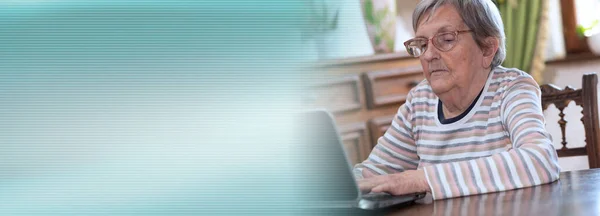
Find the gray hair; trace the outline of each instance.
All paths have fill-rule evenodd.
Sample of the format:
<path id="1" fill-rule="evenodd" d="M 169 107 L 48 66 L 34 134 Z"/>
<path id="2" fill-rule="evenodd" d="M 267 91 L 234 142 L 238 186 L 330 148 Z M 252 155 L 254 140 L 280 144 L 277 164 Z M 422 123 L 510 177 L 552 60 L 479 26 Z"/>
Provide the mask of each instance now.
<path id="1" fill-rule="evenodd" d="M 473 30 L 473 37 L 479 47 L 486 47 L 484 39 L 491 36 L 499 39 L 499 47 L 491 63 L 492 69 L 502 64 L 506 57 L 505 36 L 503 23 L 498 9 L 491 0 L 422 0 L 417 5 L 412 17 L 413 21 L 413 30 L 416 32 L 420 21 L 423 17 L 425 13 L 431 9 L 429 16 L 439 7 L 446 4 L 454 6 L 469 29 Z"/>

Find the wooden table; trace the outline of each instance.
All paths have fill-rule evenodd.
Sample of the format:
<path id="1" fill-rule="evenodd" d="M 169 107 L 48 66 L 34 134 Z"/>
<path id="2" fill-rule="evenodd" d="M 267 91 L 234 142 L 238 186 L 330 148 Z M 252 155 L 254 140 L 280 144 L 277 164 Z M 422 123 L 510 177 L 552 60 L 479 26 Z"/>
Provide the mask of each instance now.
<path id="1" fill-rule="evenodd" d="M 557 215 L 575 216 L 576 215 L 600 215 L 600 169 L 585 170 L 561 173 L 559 180 L 552 183 L 523 189 L 457 198 L 452 199 L 440 200 L 433 202 L 430 195 L 413 205 L 386 210 L 385 214 L 390 216 L 411 215 L 523 215 L 542 215 L 546 216 Z"/>

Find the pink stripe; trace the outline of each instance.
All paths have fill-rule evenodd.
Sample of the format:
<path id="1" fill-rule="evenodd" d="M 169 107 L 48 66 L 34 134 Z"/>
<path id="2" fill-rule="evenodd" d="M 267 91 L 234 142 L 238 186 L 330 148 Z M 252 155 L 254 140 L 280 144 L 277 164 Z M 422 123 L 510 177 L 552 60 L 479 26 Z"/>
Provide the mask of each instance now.
<path id="1" fill-rule="evenodd" d="M 397 158 L 390 156 L 387 154 L 377 149 L 374 149 L 372 154 L 374 154 L 376 155 L 387 162 L 391 164 L 396 164 L 401 166 L 406 169 L 413 169 L 417 167 L 401 160 Z"/>
<path id="2" fill-rule="evenodd" d="M 487 127 L 487 129 L 474 129 L 466 131 L 461 131 L 456 133 L 450 134 L 443 134 L 429 133 L 421 131 L 421 134 L 420 134 L 423 139 L 430 140 L 438 140 L 441 138 L 448 140 L 455 138 L 462 138 L 460 137 L 466 138 L 478 136 L 476 137 L 482 137 L 486 135 L 491 133 L 495 133 L 504 131 L 504 127 L 500 124 L 495 125 Z"/>
<path id="3" fill-rule="evenodd" d="M 390 143 L 384 139 L 380 139 L 379 142 L 381 144 L 392 151 L 401 155 L 403 155 L 409 158 L 414 160 L 418 160 L 418 155 L 414 153 L 406 151 L 406 150 L 399 148 Z M 374 148 L 375 151 L 378 148 Z"/>
<path id="4" fill-rule="evenodd" d="M 534 155 L 531 155 L 532 154 L 530 153 L 526 153 L 532 156 L 531 157 L 531 159 L 533 162 L 539 177 L 542 182 L 549 182 L 550 180 L 547 174 L 546 175 L 546 170 L 543 164 L 540 164 Z M 546 160 L 550 161 L 551 160 L 547 158 L 547 155 L 544 150 L 538 147 L 538 146 L 533 145 L 527 148 L 530 149 L 534 151 L 536 151 L 543 156 L 542 160 Z"/>
<path id="5" fill-rule="evenodd" d="M 460 163 L 458 163 L 458 164 L 460 168 L 468 190 L 469 194 L 476 194 L 477 192 L 477 188 L 476 183 L 472 181 L 473 176 L 472 176 L 467 164 L 468 163 L 462 162 Z"/>
<path id="6" fill-rule="evenodd" d="M 481 145 L 471 145 L 451 147 L 444 149 L 440 149 L 424 147 L 423 146 L 419 147 L 419 154 L 424 155 L 445 155 L 461 153 L 468 152 L 478 152 L 495 150 L 501 148 L 506 148 L 510 143 L 510 139 L 507 138 L 500 140 Z"/>
<path id="7" fill-rule="evenodd" d="M 517 171 L 517 173 L 519 173 L 520 180 L 524 187 L 530 186 L 534 183 L 530 181 L 528 175 L 527 176 L 526 166 L 525 164 L 518 155 L 518 152 L 514 151 L 509 154 L 509 155 L 513 162 Z"/>
<path id="8" fill-rule="evenodd" d="M 499 173 L 500 177 L 507 191 L 508 190 L 515 188 L 516 186 L 511 183 L 510 177 L 511 177 L 508 171 L 504 165 L 504 163 L 501 157 L 503 157 L 500 155 L 496 155 L 492 156 L 492 159 L 495 163 Z"/>
<path id="9" fill-rule="evenodd" d="M 444 194 L 441 187 L 441 182 L 438 181 L 438 175 L 435 166 L 428 166 L 424 167 L 424 169 L 426 172 L 428 177 L 433 191 L 434 199 L 438 199 L 444 197 L 443 194 Z"/>
<path id="10" fill-rule="evenodd" d="M 482 178 L 482 182 L 483 182 L 485 188 L 489 191 L 496 191 L 495 187 L 492 183 L 491 176 L 489 176 L 489 171 L 487 168 L 487 166 L 484 161 L 486 159 L 484 158 L 479 158 L 481 159 L 476 159 L 475 161 L 479 168 L 480 174 Z M 478 170 L 473 170 L 476 171 Z"/>
<path id="11" fill-rule="evenodd" d="M 455 197 L 460 195 L 459 189 L 458 186 L 458 182 L 456 178 L 455 180 L 454 174 L 449 163 L 445 163 L 447 164 L 439 164 L 442 166 L 443 170 L 445 173 L 446 178 L 450 187 L 451 192 L 453 196 L 451 197 Z M 448 194 L 447 197 L 450 197 L 450 194 Z"/>
<path id="12" fill-rule="evenodd" d="M 403 135 L 398 132 L 391 126 L 390 127 L 387 131 L 387 133 L 401 142 L 408 144 L 415 147 L 414 140 L 410 139 L 410 138 Z M 403 127 L 402 127 L 405 131 L 407 129 Z M 410 133 L 410 130 L 407 131 Z"/>

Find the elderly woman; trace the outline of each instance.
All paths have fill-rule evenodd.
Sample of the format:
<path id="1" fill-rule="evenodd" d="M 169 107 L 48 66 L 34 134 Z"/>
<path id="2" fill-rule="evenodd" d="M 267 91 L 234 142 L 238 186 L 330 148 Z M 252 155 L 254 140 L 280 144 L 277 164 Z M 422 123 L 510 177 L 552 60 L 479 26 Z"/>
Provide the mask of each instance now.
<path id="1" fill-rule="evenodd" d="M 505 37 L 501 17 L 498 10 L 491 0 L 423 0 L 417 6 L 413 14 L 413 27 L 416 37 L 403 43 L 410 54 L 419 58 L 426 79 L 410 91 L 404 105 L 400 107 L 390 127 L 378 142 L 366 161 L 356 165 L 354 169 L 361 191 L 386 192 L 396 195 L 419 192 L 431 192 L 434 199 L 440 199 L 516 189 L 552 182 L 558 179 L 560 170 L 557 160 L 557 153 L 545 128 L 545 120 L 542 113 L 539 87 L 532 77 L 520 70 L 499 66 L 505 58 Z"/>

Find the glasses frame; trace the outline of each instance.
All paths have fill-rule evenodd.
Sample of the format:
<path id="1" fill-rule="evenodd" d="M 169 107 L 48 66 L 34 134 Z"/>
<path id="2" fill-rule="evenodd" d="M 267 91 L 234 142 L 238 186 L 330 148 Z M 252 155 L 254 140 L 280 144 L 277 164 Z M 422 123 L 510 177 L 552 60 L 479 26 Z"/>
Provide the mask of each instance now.
<path id="1" fill-rule="evenodd" d="M 433 39 L 438 37 L 444 34 L 446 34 L 450 33 L 454 35 L 457 41 L 457 43 L 459 42 L 458 35 L 463 33 L 472 32 L 473 30 L 468 29 L 470 30 L 461 30 L 445 32 L 441 32 L 436 34 L 429 38 L 423 37 L 418 37 L 410 39 L 404 42 L 404 45 L 407 51 L 408 51 L 408 44 L 419 39 L 426 39 L 426 47 L 422 54 L 418 56 L 411 55 L 411 56 L 415 57 L 419 57 L 424 53 L 426 52 L 429 47 L 429 44 L 433 44 L 433 46 L 441 52 L 447 52 L 453 49 L 456 45 L 445 51 L 439 48 L 433 41 Z M 410 51 L 409 53 L 410 56 Z"/>

